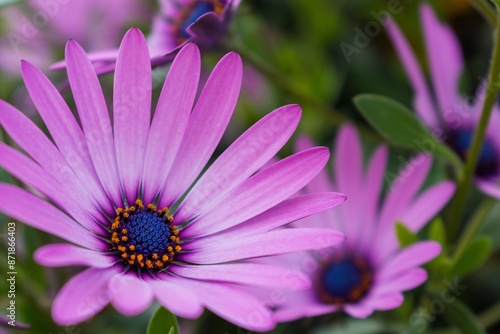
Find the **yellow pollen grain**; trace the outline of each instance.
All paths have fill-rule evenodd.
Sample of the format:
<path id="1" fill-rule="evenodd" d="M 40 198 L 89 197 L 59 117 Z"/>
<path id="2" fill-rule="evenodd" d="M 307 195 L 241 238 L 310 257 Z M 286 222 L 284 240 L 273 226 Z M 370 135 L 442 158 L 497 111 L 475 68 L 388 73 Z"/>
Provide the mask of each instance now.
<path id="1" fill-rule="evenodd" d="M 127 212 L 123 214 L 124 219 L 125 218 L 129 218 L 129 213 Z"/>
<path id="2" fill-rule="evenodd" d="M 124 209 L 122 208 L 117 208 L 116 211 L 117 215 L 121 215 L 119 214 L 123 213 Z"/>
<path id="3" fill-rule="evenodd" d="M 124 253 L 120 256 L 122 256 L 122 258 L 126 259 L 128 257 L 127 253 Z"/>
<path id="4" fill-rule="evenodd" d="M 182 247 L 178 245 L 175 246 L 175 251 L 178 252 L 180 252 L 182 249 Z"/>
<path id="5" fill-rule="evenodd" d="M 163 255 L 162 258 L 163 261 L 165 262 L 169 260 L 169 257 L 167 255 Z"/>
<path id="6" fill-rule="evenodd" d="M 154 253 L 152 256 L 153 259 L 158 259 L 158 254 Z"/>
<path id="7" fill-rule="evenodd" d="M 136 255 L 135 254 L 131 254 L 130 257 L 131 260 L 135 260 L 136 259 Z"/>
<path id="8" fill-rule="evenodd" d="M 155 262 L 155 263 L 157 267 L 162 267 L 163 266 L 163 262 L 162 262 L 158 260 L 158 261 Z"/>
<path id="9" fill-rule="evenodd" d="M 132 252 L 133 251 L 135 250 L 135 246 L 134 245 L 130 245 L 129 248 Z"/>
<path id="10" fill-rule="evenodd" d="M 147 261 L 146 259 L 146 264 L 147 268 L 152 269 L 150 268 L 154 268 L 153 267 L 152 261 L 148 259 Z"/>
<path id="11" fill-rule="evenodd" d="M 121 231 L 122 234 L 127 234 L 128 232 L 129 231 L 125 228 L 124 227 Z"/>
<path id="12" fill-rule="evenodd" d="M 137 255 L 137 258 L 140 263 L 143 259 L 143 256 L 144 255 L 141 254 Z"/>
<path id="13" fill-rule="evenodd" d="M 168 252 L 172 252 L 173 250 L 172 246 L 168 246 L 167 249 Z"/>
<path id="14" fill-rule="evenodd" d="M 129 260 L 127 261 L 129 265 L 133 265 L 134 263 L 134 261 L 133 260 Z"/>
<path id="15" fill-rule="evenodd" d="M 127 249 L 123 246 L 118 246 L 118 250 L 122 252 L 125 252 L 126 250 Z"/>
<path id="16" fill-rule="evenodd" d="M 126 242 L 128 239 L 128 237 L 126 236 L 122 236 L 121 239 L 122 241 Z"/>

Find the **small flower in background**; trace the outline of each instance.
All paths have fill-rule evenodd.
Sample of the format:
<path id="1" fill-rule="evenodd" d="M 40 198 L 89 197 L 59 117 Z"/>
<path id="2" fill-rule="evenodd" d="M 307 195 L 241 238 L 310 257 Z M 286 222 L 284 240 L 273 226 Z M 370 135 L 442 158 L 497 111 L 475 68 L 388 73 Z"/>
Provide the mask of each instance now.
<path id="1" fill-rule="evenodd" d="M 304 289 L 310 287 L 310 282 L 300 274 L 281 266 L 251 263 L 245 259 L 332 246 L 345 239 L 341 233 L 330 229 L 300 228 L 275 230 L 280 226 L 333 207 L 344 201 L 345 195 L 329 192 L 291 197 L 317 175 L 328 161 L 329 149 L 321 147 L 310 148 L 263 168 L 293 134 L 301 116 L 301 110 L 297 105 L 284 106 L 267 115 L 242 135 L 199 176 L 213 153 L 229 121 L 237 100 L 242 78 L 242 65 L 238 54 L 230 53 L 217 64 L 193 108 L 200 72 L 199 49 L 193 43 L 184 47 L 172 64 L 151 123 L 151 67 L 146 39 L 136 27 L 126 34 L 119 51 L 114 80 L 113 121 L 111 125 L 105 100 L 95 71 L 82 48 L 74 41 L 68 42 L 66 49 L 67 71 L 82 129 L 56 89 L 39 70 L 28 62 L 22 63 L 22 74 L 28 90 L 54 141 L 55 145 L 24 114 L 0 100 L 0 124 L 10 136 L 30 157 L 0 142 L 0 166 L 47 198 L 51 203 L 16 186 L 0 183 L 0 212 L 70 242 L 46 245 L 35 253 L 35 260 L 46 266 L 84 265 L 90 268 L 73 277 L 59 292 L 52 305 L 52 316 L 59 325 L 71 325 L 85 321 L 101 311 L 109 303 L 126 316 L 139 314 L 149 307 L 154 299 L 179 317 L 197 318 L 205 307 L 239 326 L 258 331 L 270 330 L 275 324 L 271 312 L 259 299 L 246 291 L 245 287 Z M 285 280 L 289 275 L 297 275 L 301 280 Z"/>
<path id="2" fill-rule="evenodd" d="M 315 316 L 342 310 L 354 317 L 366 318 L 376 310 L 387 310 L 399 307 L 403 301 L 402 292 L 417 287 L 427 279 L 426 271 L 418 267 L 437 256 L 441 251 L 440 244 L 432 241 L 421 241 L 401 250 L 395 231 L 395 224 L 402 221 L 412 232 L 417 232 L 435 215 L 439 212 L 452 196 L 455 188 L 453 182 L 443 181 L 418 194 L 431 166 L 431 158 L 426 155 L 420 155 L 409 162 L 394 181 L 384 200 L 380 201 L 383 182 L 385 178 L 388 150 L 383 146 L 379 147 L 373 155 L 367 169 L 363 171 L 362 147 L 357 134 L 352 126 L 346 125 L 341 128 L 335 147 L 334 180 L 330 181 L 326 172 L 320 173 L 305 189 L 306 194 L 337 189 L 347 194 L 348 200 L 335 210 L 326 211 L 292 224 L 295 228 L 305 226 L 338 230 L 345 233 L 346 241 L 339 246 L 314 252 L 289 254 L 261 261 L 265 263 L 285 263 L 292 268 L 301 269 L 313 282 L 313 289 L 286 293 L 281 304 L 276 305 L 276 321 L 285 322 L 307 316 Z M 303 137 L 298 143 L 298 149 L 302 150 L 313 144 Z"/>
<path id="3" fill-rule="evenodd" d="M 132 0 L 82 0 L 60 1 L 31 0 L 23 4 L 12 5 L 1 10 L 0 21 L 5 21 L 0 40 L 0 47 L 2 51 L 0 55 L 0 63 L 1 69 L 10 75 L 15 76 L 19 75 L 19 63 L 21 59 L 30 59 L 38 67 L 45 69 L 60 57 L 56 52 L 69 39 L 78 40 L 80 44 L 90 51 L 105 50 L 118 45 L 123 34 L 128 29 L 125 25 L 146 20 L 149 15 L 147 6 L 138 1 Z"/>
<path id="4" fill-rule="evenodd" d="M 460 95 L 459 90 L 459 82 L 464 66 L 460 45 L 451 28 L 440 22 L 429 5 L 424 4 L 421 8 L 422 25 L 426 46 L 427 56 L 429 63 L 432 90 L 429 90 L 425 77 L 409 44 L 394 21 L 388 25 L 389 35 L 403 64 L 415 93 L 414 102 L 414 109 L 422 120 L 433 132 L 437 138 L 447 143 L 464 161 L 472 144 L 474 132 L 480 118 L 484 97 L 484 87 L 479 88 L 475 99 L 471 101 Z M 500 122 L 500 108 L 496 106 L 489 124 L 475 173 L 476 184 L 484 193 L 500 199 L 500 134 L 496 128 Z"/>

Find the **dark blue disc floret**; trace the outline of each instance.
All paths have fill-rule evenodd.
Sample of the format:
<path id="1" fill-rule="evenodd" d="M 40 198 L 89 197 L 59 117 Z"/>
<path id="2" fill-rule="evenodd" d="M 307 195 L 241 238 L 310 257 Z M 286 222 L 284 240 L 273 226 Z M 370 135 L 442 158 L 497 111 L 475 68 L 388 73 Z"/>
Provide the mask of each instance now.
<path id="1" fill-rule="evenodd" d="M 484 177 L 492 177 L 497 176 L 500 170 L 500 158 L 497 151 L 492 143 L 486 138 L 482 145 L 478 164 L 475 172 L 477 176 Z M 469 151 L 472 144 L 474 133 L 470 130 L 454 131 L 448 136 L 447 142 L 465 162 Z"/>
<path id="2" fill-rule="evenodd" d="M 365 261 L 358 258 L 347 257 L 333 260 L 324 265 L 317 278 L 317 289 L 319 297 L 322 301 L 328 303 L 341 304 L 357 302 L 365 295 L 371 286 L 372 282 L 372 271 Z"/>
<path id="3" fill-rule="evenodd" d="M 158 270 L 163 269 L 173 260 L 176 253 L 182 250 L 176 226 L 172 224 L 173 220 L 173 216 L 167 216 L 168 208 L 158 211 L 154 205 L 150 204 L 146 207 L 143 206 L 141 201 L 137 200 L 134 206 L 125 209 L 121 208 L 117 209 L 117 215 L 111 226 L 111 236 L 112 250 L 116 252 L 124 265 L 132 267 L 139 271 L 143 268 L 149 270 L 154 269 Z"/>

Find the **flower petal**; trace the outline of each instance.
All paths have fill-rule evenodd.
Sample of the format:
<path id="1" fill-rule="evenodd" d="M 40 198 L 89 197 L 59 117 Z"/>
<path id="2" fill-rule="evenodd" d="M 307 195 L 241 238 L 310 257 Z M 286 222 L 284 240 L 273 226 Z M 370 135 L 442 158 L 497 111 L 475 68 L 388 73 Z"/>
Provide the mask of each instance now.
<path id="1" fill-rule="evenodd" d="M 116 274 L 116 270 L 110 269 L 90 268 L 75 276 L 63 286 L 54 300 L 51 313 L 53 318 L 56 323 L 62 326 L 68 326 L 77 324 L 85 321 L 91 318 L 98 313 L 109 303 L 110 297 L 110 292 L 107 287 L 110 279 Z"/>
<path id="2" fill-rule="evenodd" d="M 126 33 L 119 50 L 116 66 L 114 81 L 113 115 L 114 129 L 114 138 L 117 164 L 124 192 L 129 203 L 133 203 L 137 199 L 143 170 L 144 157 L 150 121 L 152 83 L 151 64 L 146 40 L 139 28 L 132 28 Z"/>
<path id="3" fill-rule="evenodd" d="M 22 61 L 22 72 L 25 83 L 29 93 L 34 103 L 57 146 L 63 155 L 91 196 L 104 207 L 110 207 L 109 200 L 105 194 L 100 183 L 92 163 L 87 146 L 85 138 L 81 129 L 68 106 L 58 91 L 41 71 L 26 61 Z"/>
<path id="4" fill-rule="evenodd" d="M 268 331 L 276 326 L 270 311 L 265 307 L 253 296 L 245 292 L 240 288 L 228 284 L 216 283 L 209 283 L 200 281 L 186 280 L 185 285 L 199 295 L 206 307 L 216 314 L 236 325 L 254 331 Z M 222 299 L 221 296 L 227 296 Z"/>
<path id="5" fill-rule="evenodd" d="M 225 241 L 263 233 L 273 230 L 284 225 L 333 207 L 345 201 L 345 195 L 337 193 L 317 193 L 290 198 L 282 202 L 268 210 L 246 221 L 227 230 L 202 238 L 194 239 L 183 245 L 183 248 L 189 250 L 210 247 Z M 304 224 L 300 225 L 304 227 L 317 227 Z"/>
<path id="6" fill-rule="evenodd" d="M 229 53 L 218 63 L 209 78 L 189 119 L 184 137 L 165 185 L 164 191 L 159 203 L 159 207 L 169 206 L 182 195 L 199 175 L 217 146 L 228 123 L 237 101 L 242 79 L 242 65 L 241 58 L 235 53 Z"/>
<path id="7" fill-rule="evenodd" d="M 495 198 L 500 199 L 500 186 L 497 182 L 489 180 L 477 179 L 475 181 L 477 187 L 482 191 L 488 195 Z"/>
<path id="8" fill-rule="evenodd" d="M 66 51 L 67 73 L 86 139 L 91 158 L 102 185 L 108 195 L 113 201 L 115 205 L 122 207 L 123 203 L 116 160 L 112 129 L 106 104 L 101 87 L 94 69 L 83 49 L 75 42 L 70 40 L 66 46 Z"/>
<path id="9" fill-rule="evenodd" d="M 181 50 L 171 65 L 160 96 L 148 136 L 145 158 L 143 178 L 144 203 L 150 203 L 156 197 L 172 166 L 182 140 L 197 92 L 200 73 L 200 52 L 195 44 L 189 44 Z"/>
<path id="10" fill-rule="evenodd" d="M 328 149 L 317 147 L 288 157 L 252 176 L 230 192 L 208 211 L 196 219 L 182 230 L 182 237 L 196 237 L 215 233 L 234 226 L 267 210 L 281 202 L 295 193 L 307 184 L 325 165 L 329 156 Z M 215 220 L 219 223 L 214 224 Z"/>
<path id="11" fill-rule="evenodd" d="M 339 232 L 327 229 L 301 228 L 282 229 L 239 239 L 228 240 L 213 247 L 181 254 L 180 260 L 200 264 L 206 264 L 219 263 L 249 258 L 308 250 L 320 249 L 336 245 L 344 240 L 344 235 Z"/>
<path id="12" fill-rule="evenodd" d="M 305 275 L 300 272 L 292 270 L 288 268 L 265 264 L 251 263 L 233 263 L 231 264 L 223 264 L 204 266 L 172 266 L 171 271 L 176 274 L 188 278 L 215 281 L 222 281 L 254 286 L 258 286 L 268 288 L 277 288 L 289 290 L 303 290 L 311 287 L 311 282 Z"/>
<path id="13" fill-rule="evenodd" d="M 203 312 L 204 308 L 196 294 L 190 289 L 182 285 L 182 281 L 185 281 L 185 279 L 169 275 L 163 275 L 160 280 L 154 280 L 152 279 L 147 281 L 156 298 L 161 305 L 176 315 L 184 318 L 195 319 L 199 317 Z"/>
<path id="14" fill-rule="evenodd" d="M 414 53 L 406 39 L 395 22 L 391 20 L 387 27 L 389 36 L 393 43 L 397 53 L 403 64 L 415 93 L 414 104 L 416 111 L 425 123 L 431 128 L 439 127 L 439 123 L 433 101 L 423 73 Z"/>
<path id="15" fill-rule="evenodd" d="M 373 297 L 367 304 L 368 307 L 372 307 L 375 310 L 379 310 L 383 311 L 397 308 L 401 306 L 404 300 L 404 296 L 400 293 L 390 293 L 379 296 Z"/>
<path id="16" fill-rule="evenodd" d="M 421 241 L 402 250 L 393 257 L 384 263 L 378 274 L 379 280 L 384 280 L 395 276 L 409 269 L 417 267 L 433 259 L 441 253 L 441 247 L 439 243 L 431 241 Z"/>
<path id="17" fill-rule="evenodd" d="M 102 249 L 105 244 L 80 225 L 62 212 L 50 204 L 30 193 L 13 185 L 0 183 L 0 211 L 9 216 L 19 220 L 33 227 L 84 247 L 95 249 Z"/>
<path id="18" fill-rule="evenodd" d="M 279 151 L 292 135 L 300 121 L 301 109 L 296 105 L 290 105 L 279 108 L 260 120 L 236 140 L 210 167 L 197 182 L 186 197 L 176 213 L 176 218 L 182 221 L 186 220 L 202 212 L 257 171 Z"/>
<path id="19" fill-rule="evenodd" d="M 410 290 L 420 285 L 426 281 L 428 276 L 426 270 L 419 268 L 415 268 L 402 273 L 402 274 L 392 278 L 390 278 L 380 283 L 378 288 L 376 290 L 376 295 L 381 295 L 389 293 L 405 291 Z"/>
<path id="20" fill-rule="evenodd" d="M 34 258 L 36 262 L 44 266 L 51 267 L 58 267 L 72 265 L 81 265 L 98 268 L 106 268 L 111 266 L 116 262 L 112 256 L 102 254 L 102 253 L 68 244 L 51 244 L 40 247 L 34 252 Z"/>
<path id="21" fill-rule="evenodd" d="M 149 284 L 142 279 L 138 278 L 135 274 L 129 273 L 127 274 L 121 274 L 113 276 L 108 283 L 108 288 L 111 292 L 111 303 L 121 314 L 128 316 L 134 316 L 139 314 L 146 310 L 151 304 L 153 300 L 153 294 Z"/>

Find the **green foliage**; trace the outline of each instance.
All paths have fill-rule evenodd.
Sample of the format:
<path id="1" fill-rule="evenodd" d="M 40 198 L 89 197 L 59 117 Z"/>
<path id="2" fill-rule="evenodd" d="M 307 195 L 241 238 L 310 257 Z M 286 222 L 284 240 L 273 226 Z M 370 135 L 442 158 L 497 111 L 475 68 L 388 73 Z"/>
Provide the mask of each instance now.
<path id="1" fill-rule="evenodd" d="M 363 94 L 355 97 L 354 102 L 356 106 L 365 119 L 387 140 L 397 146 L 427 152 L 439 158 L 443 158 L 454 165 L 457 169 L 461 169 L 462 163 L 459 157 L 445 145 L 439 142 L 420 121 L 415 114 L 403 105 L 396 101 L 387 97 L 371 94 Z"/>
<path id="2" fill-rule="evenodd" d="M 407 226 L 400 222 L 397 222 L 395 226 L 396 234 L 401 247 L 406 247 L 418 241 L 418 237 L 411 231 L 409 230 Z"/>
<path id="3" fill-rule="evenodd" d="M 455 325 L 460 329 L 462 333 L 471 334 L 481 334 L 486 333 L 482 328 L 477 318 L 471 310 L 463 303 L 457 299 L 451 303 L 446 305 L 443 315 L 450 323 Z"/>
<path id="4" fill-rule="evenodd" d="M 492 243 L 491 238 L 484 236 L 477 238 L 469 243 L 462 253 L 456 261 L 453 266 L 451 274 L 459 276 L 464 275 L 473 272 L 482 266 L 486 261 L 491 251 L 492 247 Z"/>
<path id="5" fill-rule="evenodd" d="M 179 334 L 179 331 L 176 317 L 166 309 L 161 306 L 155 313 L 152 317 L 148 326 L 147 334 Z"/>

